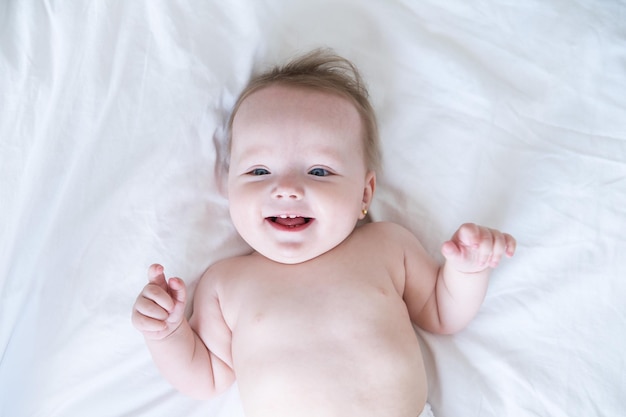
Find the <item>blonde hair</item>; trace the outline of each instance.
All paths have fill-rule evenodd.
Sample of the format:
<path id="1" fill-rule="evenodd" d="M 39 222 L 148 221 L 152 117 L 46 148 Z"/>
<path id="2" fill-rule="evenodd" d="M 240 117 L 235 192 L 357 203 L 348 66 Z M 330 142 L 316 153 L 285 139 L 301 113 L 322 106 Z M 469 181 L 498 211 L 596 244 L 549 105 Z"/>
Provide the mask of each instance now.
<path id="1" fill-rule="evenodd" d="M 306 87 L 329 92 L 345 97 L 353 103 L 360 116 L 364 130 L 363 144 L 366 164 L 368 169 L 376 170 L 380 169 L 381 155 L 378 129 L 374 110 L 369 100 L 369 93 L 357 68 L 353 63 L 328 49 L 320 48 L 295 58 L 284 65 L 275 67 L 268 71 L 253 78 L 242 92 L 234 106 L 228 122 L 228 153 L 230 148 L 233 121 L 242 102 L 254 92 L 271 85 L 280 84 Z"/>

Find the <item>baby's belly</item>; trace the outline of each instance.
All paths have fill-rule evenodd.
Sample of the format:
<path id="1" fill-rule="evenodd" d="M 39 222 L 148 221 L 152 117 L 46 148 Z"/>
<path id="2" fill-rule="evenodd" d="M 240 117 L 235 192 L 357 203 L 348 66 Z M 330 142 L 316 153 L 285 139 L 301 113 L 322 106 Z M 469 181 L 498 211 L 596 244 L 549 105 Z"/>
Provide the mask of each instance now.
<path id="1" fill-rule="evenodd" d="M 261 322 L 255 330 L 246 329 L 245 338 L 233 334 L 233 350 L 238 384 L 247 417 L 314 416 L 358 416 L 413 417 L 418 415 L 426 402 L 427 388 L 423 362 L 418 342 L 411 324 L 406 317 L 388 317 L 384 320 L 367 321 L 351 318 L 344 321 L 340 317 L 328 325 L 315 328 L 315 324 L 292 327 L 274 323 L 265 325 Z"/>

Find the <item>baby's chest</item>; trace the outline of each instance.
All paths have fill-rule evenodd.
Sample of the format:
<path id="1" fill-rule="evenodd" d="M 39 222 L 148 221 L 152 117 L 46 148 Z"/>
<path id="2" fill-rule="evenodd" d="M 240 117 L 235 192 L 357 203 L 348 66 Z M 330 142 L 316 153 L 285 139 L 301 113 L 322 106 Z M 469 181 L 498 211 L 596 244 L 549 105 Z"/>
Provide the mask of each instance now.
<path id="1" fill-rule="evenodd" d="M 222 303 L 225 318 L 235 327 L 239 329 L 251 327 L 268 331 L 287 331 L 289 327 L 297 328 L 303 326 L 328 326 L 330 322 L 338 326 L 350 326 L 365 321 L 378 321 L 380 316 L 396 310 L 399 306 L 404 307 L 402 299 L 388 271 L 382 264 L 371 263 L 367 265 L 359 264 L 335 266 L 331 268 L 321 265 L 308 265 L 284 266 L 280 268 L 257 268 L 254 273 L 239 275 L 236 280 L 231 281 Z"/>

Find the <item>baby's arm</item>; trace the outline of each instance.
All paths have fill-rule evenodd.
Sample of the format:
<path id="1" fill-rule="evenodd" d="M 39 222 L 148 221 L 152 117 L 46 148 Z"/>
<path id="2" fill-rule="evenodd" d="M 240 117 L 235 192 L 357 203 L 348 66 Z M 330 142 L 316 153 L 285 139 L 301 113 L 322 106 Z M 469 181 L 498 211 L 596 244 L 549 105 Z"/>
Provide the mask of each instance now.
<path id="1" fill-rule="evenodd" d="M 186 286 L 180 278 L 172 278 L 167 282 L 161 265 L 152 265 L 148 271 L 149 282 L 138 297 L 133 310 L 132 321 L 135 327 L 143 333 L 147 345 L 157 366 L 169 382 L 184 394 L 200 399 L 209 398 L 230 386 L 234 380 L 234 374 L 230 366 L 210 351 L 200 335 L 207 332 L 206 327 L 214 323 L 218 333 L 224 325 L 223 320 L 206 320 L 200 333 L 194 331 L 184 315 L 186 300 Z M 217 350 L 229 350 L 230 339 L 219 337 Z M 205 298 L 206 286 L 199 285 L 196 291 L 196 300 Z M 220 344 L 228 344 L 228 349 L 221 349 Z M 203 301 L 198 305 L 203 305 Z"/>
<path id="2" fill-rule="evenodd" d="M 436 333 L 449 334 L 454 333 L 464 328 L 476 314 L 485 297 L 491 268 L 496 267 L 504 255 L 511 257 L 515 251 L 516 243 L 513 237 L 500 231 L 473 224 L 463 224 L 450 240 L 443 244 L 442 253 L 446 259 L 444 265 L 435 270 L 422 272 L 410 268 L 411 262 L 407 262 L 407 280 L 405 292 L 405 299 L 413 321 L 426 330 Z"/>

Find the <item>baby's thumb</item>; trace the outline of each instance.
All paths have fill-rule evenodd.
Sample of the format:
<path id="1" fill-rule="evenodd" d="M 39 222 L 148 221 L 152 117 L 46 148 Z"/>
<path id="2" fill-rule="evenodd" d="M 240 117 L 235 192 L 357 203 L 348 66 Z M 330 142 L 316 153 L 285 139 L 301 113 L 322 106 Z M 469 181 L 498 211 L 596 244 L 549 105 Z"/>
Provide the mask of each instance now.
<path id="1" fill-rule="evenodd" d="M 442 245 L 441 250 L 442 254 L 447 260 L 451 259 L 455 259 L 461 256 L 461 251 L 453 241 L 447 241 Z"/>
<path id="2" fill-rule="evenodd" d="M 179 278 L 171 278 L 168 283 L 170 296 L 178 303 L 185 304 L 187 296 L 186 286 L 183 280 Z"/>

